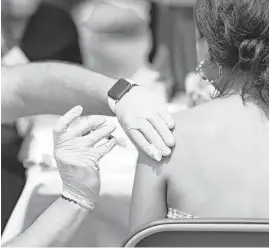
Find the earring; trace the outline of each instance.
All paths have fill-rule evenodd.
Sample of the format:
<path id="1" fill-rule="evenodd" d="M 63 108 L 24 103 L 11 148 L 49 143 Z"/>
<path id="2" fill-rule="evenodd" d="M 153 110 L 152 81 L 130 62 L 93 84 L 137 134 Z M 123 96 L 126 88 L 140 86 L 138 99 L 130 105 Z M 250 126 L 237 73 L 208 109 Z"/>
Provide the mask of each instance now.
<path id="1" fill-rule="evenodd" d="M 222 66 L 221 66 L 218 64 L 217 63 L 219 70 L 219 76 L 214 80 L 209 80 L 209 79 L 205 77 L 203 73 L 201 73 L 202 71 L 202 69 L 205 63 L 205 60 L 203 60 L 196 69 L 196 70 L 202 79 L 203 80 L 207 83 L 210 84 L 216 83 L 215 82 L 220 76 L 222 72 Z"/>

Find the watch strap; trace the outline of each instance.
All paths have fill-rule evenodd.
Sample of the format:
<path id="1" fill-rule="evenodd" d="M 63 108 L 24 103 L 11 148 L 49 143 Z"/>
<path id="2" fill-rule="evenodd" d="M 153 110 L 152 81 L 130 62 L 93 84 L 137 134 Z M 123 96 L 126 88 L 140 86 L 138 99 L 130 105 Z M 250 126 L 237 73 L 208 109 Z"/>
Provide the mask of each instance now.
<path id="1" fill-rule="evenodd" d="M 112 112 L 115 114 L 116 110 L 116 101 L 109 97 L 108 98 L 108 104 Z"/>
<path id="2" fill-rule="evenodd" d="M 118 83 L 121 80 L 123 80 L 129 83 L 130 85 L 131 86 L 127 88 L 126 92 L 124 92 L 124 93 L 120 95 L 118 99 L 114 99 L 108 95 L 108 104 L 112 112 L 115 114 L 116 108 L 116 103 L 122 99 L 125 95 L 126 94 L 134 87 L 140 85 L 135 84 L 134 81 L 133 81 L 129 79 L 121 79 L 117 81 L 114 85 Z"/>

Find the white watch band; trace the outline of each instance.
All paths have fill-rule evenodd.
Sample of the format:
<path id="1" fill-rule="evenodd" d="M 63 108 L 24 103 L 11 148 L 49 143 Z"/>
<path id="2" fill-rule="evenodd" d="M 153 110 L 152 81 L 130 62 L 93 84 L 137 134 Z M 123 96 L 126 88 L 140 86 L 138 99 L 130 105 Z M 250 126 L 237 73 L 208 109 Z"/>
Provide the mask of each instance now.
<path id="1" fill-rule="evenodd" d="M 108 96 L 108 104 L 111 110 L 115 115 L 116 113 L 116 102 L 118 102 Z M 132 85 L 136 83 L 132 80 L 130 79 L 129 79 L 124 79 Z"/>
<path id="2" fill-rule="evenodd" d="M 115 115 L 116 113 L 115 114 L 116 111 L 116 101 L 113 99 L 109 97 L 108 98 L 108 104 L 111 110 Z"/>

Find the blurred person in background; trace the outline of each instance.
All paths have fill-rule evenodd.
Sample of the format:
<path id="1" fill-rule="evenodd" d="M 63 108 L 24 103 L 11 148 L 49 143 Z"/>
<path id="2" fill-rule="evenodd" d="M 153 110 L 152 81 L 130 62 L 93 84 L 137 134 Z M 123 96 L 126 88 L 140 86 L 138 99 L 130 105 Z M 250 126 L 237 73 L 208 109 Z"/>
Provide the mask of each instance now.
<path id="1" fill-rule="evenodd" d="M 76 27 L 68 12 L 59 6 L 51 2 L 39 0 L 1 0 L 2 12 L 2 49 L 2 64 L 8 65 L 23 64 L 29 61 L 57 60 L 71 62 L 81 64 L 82 62 Z M 2 225 L 1 230 L 2 232 L 22 190 L 25 183 L 25 171 L 18 157 L 21 146 L 23 140 L 19 134 L 17 128 L 17 123 L 5 124 L 1 125 L 2 135 L 1 139 L 2 149 L 2 188 L 3 192 L 2 197 Z M 35 118 L 26 120 L 27 125 L 32 126 Z M 9 185 L 11 181 L 13 186 L 11 193 Z"/>
<path id="2" fill-rule="evenodd" d="M 268 150 L 269 134 L 269 0 L 245 0 L 241 1 L 227 0 L 197 0 L 195 10 L 198 29 L 202 35 L 197 44 L 198 54 L 202 60 L 197 69 L 202 78 L 209 84 L 213 85 L 217 90 L 213 100 L 205 104 L 177 114 L 175 118 L 180 125 L 174 132 L 177 144 L 170 158 L 157 162 L 140 154 L 134 184 L 130 220 L 130 225 L 132 229 L 151 222 L 166 218 L 174 219 L 201 218 L 269 218 L 269 198 L 265 197 L 269 190 L 269 155 Z"/>
<path id="3" fill-rule="evenodd" d="M 146 18 L 147 18 L 147 10 L 145 2 L 141 1 L 107 0 L 105 1 L 98 0 L 94 1 L 88 1 L 82 2 L 77 10 L 73 15 L 79 28 L 81 40 L 80 41 L 85 67 L 97 72 L 113 77 L 121 77 L 132 78 L 133 74 L 141 67 L 146 59 L 146 50 L 148 46 L 148 34 Z"/>
<path id="4" fill-rule="evenodd" d="M 152 35 L 152 48 L 149 56 L 149 60 L 160 73 L 160 78 L 166 85 L 166 89 L 169 101 L 173 100 L 179 96 L 185 93 L 185 80 L 188 73 L 195 70 L 196 66 L 195 37 L 195 29 L 193 8 L 194 0 L 153 0 L 152 3 L 150 12 L 151 18 L 150 26 Z"/>
<path id="5" fill-rule="evenodd" d="M 67 61 L 81 64 L 82 63 L 78 39 L 77 29 L 68 11 L 56 1 L 34 0 L 2 0 L 2 20 L 4 21 L 2 25 L 9 34 L 12 39 L 12 47 L 18 46 L 30 61 L 55 60 Z"/>

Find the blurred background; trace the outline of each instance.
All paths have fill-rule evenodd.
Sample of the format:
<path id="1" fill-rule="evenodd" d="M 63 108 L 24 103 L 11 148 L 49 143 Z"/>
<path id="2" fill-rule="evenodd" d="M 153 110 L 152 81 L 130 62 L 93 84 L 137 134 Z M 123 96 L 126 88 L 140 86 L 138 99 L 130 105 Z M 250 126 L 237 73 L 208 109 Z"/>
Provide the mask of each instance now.
<path id="1" fill-rule="evenodd" d="M 171 112 L 179 111 L 192 107 L 209 100 L 210 89 L 200 81 L 194 72 L 197 65 L 196 44 L 196 31 L 193 10 L 194 0 L 8 0 L 1 0 L 1 46 L 2 64 L 13 65 L 38 61 L 55 60 L 79 64 L 91 70 L 116 78 L 129 78 L 146 87 L 161 101 L 166 102 Z M 32 223 L 42 211 L 46 209 L 58 196 L 61 190 L 60 180 L 56 171 L 52 153 L 53 148 L 51 131 L 57 117 L 53 116 L 23 118 L 15 123 L 2 125 L 2 134 L 1 138 L 2 148 L 2 229 L 3 239 L 8 239 L 20 232 Z M 136 161 L 135 154 L 131 155 L 127 152 L 125 163 L 119 151 L 115 151 L 114 157 L 109 159 L 115 164 L 121 165 L 116 168 L 104 170 L 102 177 L 102 196 L 100 206 L 95 218 L 95 228 L 89 226 L 84 227 L 88 233 L 81 234 L 73 244 L 77 246 L 118 246 L 127 233 L 129 204 Z M 110 202 L 111 209 L 104 208 L 106 200 Z M 92 235 L 91 243 L 87 242 L 89 235 Z M 9 51 L 16 51 L 12 55 Z M 134 156 L 132 161 L 129 156 Z"/>
<path id="2" fill-rule="evenodd" d="M 160 91 L 165 91 L 165 99 L 170 101 L 181 92 L 185 92 L 185 78 L 188 73 L 196 69 L 195 28 L 193 10 L 194 0 L 105 0 L 1 0 L 2 12 L 2 54 L 11 47 L 19 46 L 30 61 L 57 60 L 79 63 L 92 70 L 114 77 L 139 77 L 144 73 L 151 74 L 153 78 L 140 80 L 147 84 L 151 81 L 160 81 L 162 86 Z M 160 73 L 157 78 L 153 71 Z"/>

